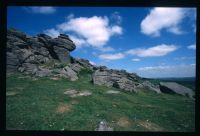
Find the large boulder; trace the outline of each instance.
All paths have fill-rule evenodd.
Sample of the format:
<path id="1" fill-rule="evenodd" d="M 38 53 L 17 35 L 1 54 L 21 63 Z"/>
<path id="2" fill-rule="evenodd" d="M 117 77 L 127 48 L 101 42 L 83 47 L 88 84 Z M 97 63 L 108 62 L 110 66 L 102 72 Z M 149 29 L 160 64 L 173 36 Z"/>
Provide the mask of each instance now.
<path id="1" fill-rule="evenodd" d="M 194 94 L 194 93 L 191 89 L 179 84 L 175 82 L 160 82 L 160 88 L 161 92 L 166 93 L 177 94 L 190 97 L 191 98 L 193 98 Z"/>
<path id="2" fill-rule="evenodd" d="M 109 87 L 113 87 L 121 89 L 127 91 L 134 92 L 136 91 L 136 87 L 138 84 L 139 76 L 138 76 L 134 73 L 129 73 L 124 70 L 118 70 L 108 69 L 108 68 L 104 66 L 100 66 L 93 74 L 92 79 L 94 84 L 99 85 L 103 85 Z"/>
<path id="3" fill-rule="evenodd" d="M 49 42 L 55 46 L 59 46 L 59 47 L 67 49 L 68 51 L 72 51 L 76 49 L 76 47 L 72 40 L 66 35 L 64 34 L 59 34 L 61 35 L 57 37 L 59 38 L 55 38 Z"/>
<path id="4" fill-rule="evenodd" d="M 75 81 L 78 80 L 78 77 L 76 72 L 72 70 L 69 66 L 68 66 L 64 67 L 64 68 L 60 70 L 61 69 L 57 69 L 57 72 L 59 76 L 67 78 L 71 80 L 71 81 Z"/>
<path id="5" fill-rule="evenodd" d="M 119 88 L 123 90 L 132 92 L 136 90 L 135 89 L 136 86 L 133 81 L 126 78 L 127 77 L 123 77 L 121 78 L 117 81 L 114 82 L 113 87 L 115 87 Z"/>
<path id="6" fill-rule="evenodd" d="M 149 81 L 145 80 L 147 81 L 142 82 L 138 87 L 139 88 L 143 88 L 141 89 L 153 91 L 157 93 L 161 93 L 159 86 L 160 85 L 155 85 Z"/>

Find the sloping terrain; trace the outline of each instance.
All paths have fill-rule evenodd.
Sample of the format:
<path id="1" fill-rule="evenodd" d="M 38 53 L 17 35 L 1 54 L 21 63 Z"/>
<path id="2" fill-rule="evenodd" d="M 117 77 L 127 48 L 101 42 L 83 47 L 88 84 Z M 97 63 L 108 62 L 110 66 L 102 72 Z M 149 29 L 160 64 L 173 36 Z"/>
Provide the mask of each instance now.
<path id="1" fill-rule="evenodd" d="M 56 38 L 52 38 L 44 34 L 40 34 L 36 36 L 29 36 L 22 32 L 12 29 L 8 29 L 7 38 L 7 62 L 6 95 L 6 128 L 10 130 L 84 130 L 92 131 L 99 130 L 130 131 L 173 131 L 189 132 L 194 131 L 195 111 L 195 102 L 193 98 L 195 94 L 192 90 L 173 83 L 173 86 L 166 85 L 169 91 L 187 95 L 181 92 L 189 93 L 191 98 L 185 97 L 176 94 L 165 94 L 158 82 L 155 85 L 153 80 L 144 79 L 140 77 L 135 73 L 130 73 L 125 70 L 118 70 L 110 69 L 104 66 L 94 66 L 87 60 L 70 56 L 70 52 L 77 48 L 67 35 L 61 34 Z M 108 126 L 105 130 L 102 126 Z"/>
<path id="2" fill-rule="evenodd" d="M 91 71 L 86 69 L 79 72 L 79 79 L 76 81 L 71 81 L 62 77 L 53 78 L 45 77 L 37 78 L 33 76 L 17 73 L 13 75 L 7 75 L 6 94 L 6 128 L 10 130 L 79 130 L 94 131 L 98 125 L 100 121 L 105 120 L 114 131 L 163 131 L 172 132 L 176 131 L 185 132 L 189 132 L 194 131 L 195 127 L 194 125 L 195 119 L 195 104 L 193 100 L 186 97 L 180 96 L 175 94 L 171 95 L 162 93 L 158 94 L 150 91 L 140 91 L 139 93 L 125 92 L 115 88 L 108 88 L 104 86 L 95 85 L 91 84 Z M 86 91 L 91 93 L 91 95 L 80 95 L 76 97 L 72 97 L 64 92 L 69 91 L 70 90 L 75 90 L 80 93 Z M 119 91 L 119 93 L 106 93 L 109 92 L 113 92 L 115 91 Z"/>

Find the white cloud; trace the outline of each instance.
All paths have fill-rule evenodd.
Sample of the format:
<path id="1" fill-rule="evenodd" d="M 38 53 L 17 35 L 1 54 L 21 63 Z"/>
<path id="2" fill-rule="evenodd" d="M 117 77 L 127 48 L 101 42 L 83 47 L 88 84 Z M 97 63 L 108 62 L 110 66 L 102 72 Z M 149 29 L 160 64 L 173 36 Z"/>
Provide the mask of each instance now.
<path id="1" fill-rule="evenodd" d="M 108 47 L 101 47 L 95 49 L 102 51 L 103 52 L 111 52 L 115 51 L 115 49 L 111 47 L 107 46 Z"/>
<path id="2" fill-rule="evenodd" d="M 195 67 L 196 65 L 195 64 L 191 64 L 187 65 L 186 64 L 182 64 L 182 65 L 164 66 L 154 66 L 142 67 L 137 70 L 137 72 L 140 76 L 145 77 L 190 77 L 195 76 L 195 71 L 196 67 Z"/>
<path id="3" fill-rule="evenodd" d="M 31 7 L 25 7 L 24 9 L 28 11 L 29 12 L 41 14 L 52 14 L 56 12 L 56 8 L 47 6 L 35 6 Z"/>
<path id="4" fill-rule="evenodd" d="M 172 27 L 168 28 L 168 31 L 175 34 L 180 35 L 186 32 L 181 31 L 177 26 L 176 26 L 177 27 Z"/>
<path id="5" fill-rule="evenodd" d="M 72 13 L 70 14 L 66 17 L 66 20 L 70 20 L 70 19 L 74 18 L 74 14 Z"/>
<path id="6" fill-rule="evenodd" d="M 100 60 L 101 59 L 110 60 L 117 60 L 121 59 L 125 57 L 125 55 L 121 53 L 116 53 L 114 54 L 103 54 L 99 55 Z"/>
<path id="7" fill-rule="evenodd" d="M 109 18 L 107 16 L 101 17 L 102 16 L 84 17 L 80 17 L 76 18 L 75 19 L 74 14 L 71 13 L 66 17 L 64 22 L 60 24 L 56 25 L 56 27 L 54 28 L 45 30 L 44 32 L 49 35 L 53 37 L 55 37 L 57 36 L 61 33 L 67 33 L 72 41 L 76 44 L 77 48 L 86 47 L 84 46 L 89 46 L 93 47 L 93 48 L 103 52 L 111 52 L 116 50 L 111 47 L 107 46 L 105 46 L 110 39 L 113 35 L 119 35 L 123 34 L 123 30 L 121 26 L 112 24 L 112 26 L 109 22 Z"/>
<path id="8" fill-rule="evenodd" d="M 89 61 L 90 64 L 95 65 L 96 65 L 96 63 L 92 61 Z"/>
<path id="9" fill-rule="evenodd" d="M 122 34 L 122 28 L 119 26 L 113 26 L 111 29 L 111 34 Z"/>
<path id="10" fill-rule="evenodd" d="M 153 46 L 155 47 L 145 48 L 138 48 L 129 50 L 125 53 L 132 55 L 135 55 L 141 57 L 149 57 L 158 56 L 162 56 L 166 55 L 171 52 L 175 51 L 178 47 L 174 45 L 170 45 L 162 44 L 161 45 Z"/>
<path id="11" fill-rule="evenodd" d="M 72 35 L 69 35 L 69 37 L 75 44 L 77 48 L 82 48 L 80 47 L 85 46 L 86 43 L 85 39 L 82 39 Z"/>
<path id="12" fill-rule="evenodd" d="M 150 12 L 141 23 L 141 32 L 147 35 L 155 36 L 159 36 L 162 29 L 166 29 L 170 32 L 176 34 L 181 34 L 183 33 L 182 30 L 180 30 L 179 26 L 183 19 L 184 17 L 185 19 L 187 10 L 184 8 L 167 8 L 159 7 L 151 10 Z"/>
<path id="13" fill-rule="evenodd" d="M 52 29 L 48 29 L 44 31 L 44 33 L 52 37 L 53 38 L 55 38 L 59 36 L 60 34 L 61 33 L 57 30 L 53 28 Z"/>
<path id="14" fill-rule="evenodd" d="M 189 49 L 191 49 L 196 50 L 196 46 L 197 45 L 193 44 L 186 47 Z"/>
<path id="15" fill-rule="evenodd" d="M 141 60 L 137 58 L 131 60 L 137 62 Z"/>
<path id="16" fill-rule="evenodd" d="M 94 16 L 92 17 L 85 17 L 73 18 L 68 21 L 58 25 L 57 26 L 58 29 L 63 32 L 73 32 L 75 33 L 84 39 L 87 43 L 88 44 L 94 47 L 101 47 L 105 45 L 109 40 L 112 35 L 117 34 L 119 35 L 122 34 L 122 29 L 121 27 L 116 25 L 111 27 L 110 25 L 109 27 L 109 20 L 106 16 L 104 17 L 99 16 Z"/>

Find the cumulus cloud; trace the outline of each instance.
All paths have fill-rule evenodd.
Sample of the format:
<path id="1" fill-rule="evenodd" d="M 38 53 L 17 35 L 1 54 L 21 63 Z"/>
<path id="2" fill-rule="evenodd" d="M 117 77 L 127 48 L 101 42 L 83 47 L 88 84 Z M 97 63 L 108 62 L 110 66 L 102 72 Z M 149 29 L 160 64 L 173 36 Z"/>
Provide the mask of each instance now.
<path id="1" fill-rule="evenodd" d="M 92 61 L 89 61 L 90 64 L 95 65 L 96 65 L 96 63 Z"/>
<path id="2" fill-rule="evenodd" d="M 102 51 L 103 52 L 111 52 L 115 51 L 115 49 L 111 47 L 107 46 L 108 47 L 101 47 L 95 49 Z"/>
<path id="3" fill-rule="evenodd" d="M 141 57 L 150 57 L 159 56 L 163 56 L 169 54 L 171 52 L 175 51 L 178 47 L 174 45 L 170 45 L 162 44 L 161 45 L 153 46 L 155 47 L 145 48 L 138 48 L 129 50 L 125 53 L 132 55 L 135 55 Z"/>
<path id="4" fill-rule="evenodd" d="M 186 13 L 188 10 L 184 8 L 167 8 L 159 7 L 151 10 L 149 14 L 142 20 L 141 25 L 141 32 L 147 35 L 155 36 L 159 36 L 162 29 L 167 29 L 167 31 L 168 31 L 175 34 L 182 34 L 183 32 L 180 28 L 180 26 L 179 26 L 182 21 L 186 16 Z"/>
<path id="5" fill-rule="evenodd" d="M 70 20 L 70 19 L 74 18 L 74 14 L 72 13 L 70 14 L 66 17 L 66 20 Z"/>
<path id="6" fill-rule="evenodd" d="M 114 54 L 103 54 L 99 55 L 100 60 L 101 59 L 108 60 L 117 60 L 121 59 L 125 57 L 125 55 L 121 53 L 116 53 Z"/>
<path id="7" fill-rule="evenodd" d="M 191 64 L 187 65 L 186 64 L 182 64 L 182 65 L 165 66 L 152 66 L 142 67 L 137 70 L 138 74 L 143 77 L 190 77 L 195 76 L 195 72 L 196 66 L 195 64 Z"/>
<path id="8" fill-rule="evenodd" d="M 69 35 L 69 37 L 75 44 L 77 48 L 81 48 L 82 46 L 86 46 L 86 40 L 81 38 L 75 37 L 77 36 Z"/>
<path id="9" fill-rule="evenodd" d="M 68 21 L 61 24 L 57 25 L 58 30 L 64 32 L 72 32 L 78 35 L 84 39 L 87 43 L 88 44 L 94 47 L 101 47 L 105 45 L 109 40 L 112 35 L 118 34 L 118 35 L 122 34 L 122 29 L 121 27 L 117 25 L 113 26 L 109 26 L 109 20 L 106 16 L 104 17 L 98 16 L 95 16 L 91 17 L 85 17 L 73 18 Z"/>
<path id="10" fill-rule="evenodd" d="M 59 36 L 60 34 L 61 33 L 57 30 L 53 28 L 52 29 L 48 29 L 44 31 L 44 33 L 52 37 L 53 38 L 55 38 Z"/>
<path id="11" fill-rule="evenodd" d="M 132 61 L 137 62 L 141 60 L 137 58 L 133 58 L 135 59 L 132 59 Z"/>
<path id="12" fill-rule="evenodd" d="M 189 49 L 191 49 L 196 50 L 196 46 L 197 45 L 193 44 L 186 47 Z"/>
<path id="13" fill-rule="evenodd" d="M 35 6 L 31 7 L 25 7 L 24 9 L 29 12 L 33 13 L 44 14 L 52 14 L 56 12 L 56 8 L 47 6 Z"/>

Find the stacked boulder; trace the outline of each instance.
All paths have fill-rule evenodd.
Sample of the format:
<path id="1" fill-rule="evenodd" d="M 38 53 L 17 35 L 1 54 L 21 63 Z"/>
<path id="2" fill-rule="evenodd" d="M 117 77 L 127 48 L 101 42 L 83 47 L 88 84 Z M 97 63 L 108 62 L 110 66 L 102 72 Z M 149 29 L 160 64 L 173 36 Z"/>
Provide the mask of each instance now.
<path id="1" fill-rule="evenodd" d="M 7 32 L 7 53 L 6 51 L 7 57 L 7 71 L 15 71 L 17 70 L 26 74 L 30 74 L 41 77 L 47 76 L 51 76 L 57 72 L 57 75 L 60 75 L 68 78 L 72 80 L 73 81 L 78 79 L 77 73 L 73 71 L 67 64 L 71 65 L 71 60 L 72 58 L 69 53 L 75 49 L 76 47 L 74 43 L 70 39 L 67 35 L 61 34 L 56 38 L 52 38 L 49 36 L 44 34 L 40 34 L 36 36 L 32 37 L 33 36 L 29 36 L 22 32 L 20 32 L 14 29 L 8 29 Z M 55 70 L 43 67 L 46 64 L 53 60 L 57 60 L 58 62 L 66 64 L 66 66 L 62 68 Z"/>

